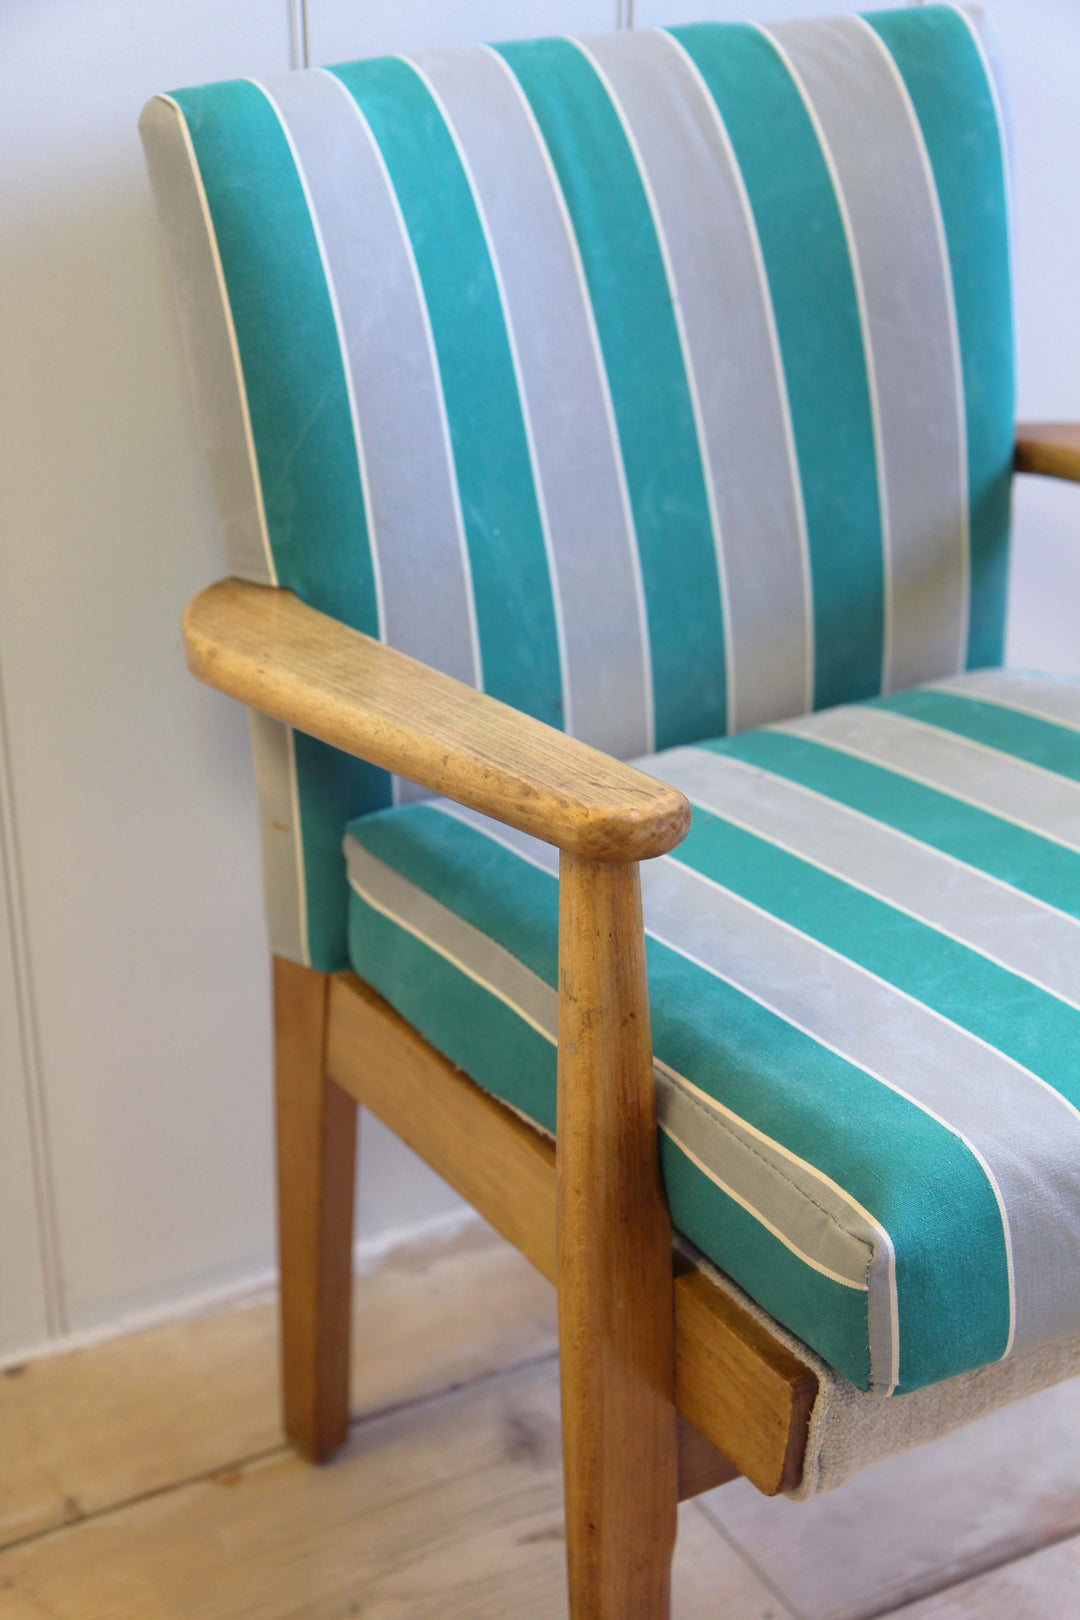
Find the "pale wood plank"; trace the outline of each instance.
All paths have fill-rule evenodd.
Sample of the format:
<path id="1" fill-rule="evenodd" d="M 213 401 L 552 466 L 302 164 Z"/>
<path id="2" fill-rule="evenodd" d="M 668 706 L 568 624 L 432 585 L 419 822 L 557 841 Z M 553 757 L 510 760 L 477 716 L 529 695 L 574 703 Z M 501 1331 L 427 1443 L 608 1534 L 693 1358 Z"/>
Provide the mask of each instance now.
<path id="1" fill-rule="evenodd" d="M 702 1505 L 807 1620 L 859 1620 L 865 1615 L 882 1613 L 1080 1529 L 1080 1380 L 1073 1380 L 995 1413 L 929 1445 L 870 1467 L 837 1491 L 805 1504 L 764 1500 L 739 1481 L 702 1500 Z M 1072 1609 L 1058 1610 L 1054 1620 L 1080 1613 L 1080 1585 Z"/>
<path id="2" fill-rule="evenodd" d="M 0 1545 L 31 1535 L 280 1447 L 276 1301 L 270 1296 L 62 1355 L 37 1360 L 0 1377 Z M 555 1351 L 555 1291 L 527 1262 L 478 1219 L 446 1238 L 402 1245 L 355 1279 L 351 1407 L 355 1416 L 369 1415 Z"/>
<path id="3" fill-rule="evenodd" d="M 654 1074 L 638 867 L 591 862 L 563 851 L 560 863 L 558 1109 L 556 1163 L 556 1235 L 568 1575 L 571 1620 L 662 1620 L 669 1614 L 671 1562 L 676 1526 L 678 1476 L 674 1395 L 674 1322 L 671 1224 L 660 1180 Z"/>
<path id="4" fill-rule="evenodd" d="M 354 1200 L 358 1110 L 354 1099 L 325 1074 L 325 1055 L 329 976 L 283 958 L 273 958 L 278 1246 L 280 1284 L 283 1417 L 286 1434 L 301 1455 L 314 1462 L 325 1459 L 345 1440 L 349 1418 L 349 1352 Z"/>
<path id="5" fill-rule="evenodd" d="M 182 621 L 188 666 L 199 679 L 307 733 L 551 843 L 591 858 L 635 861 L 662 853 L 682 840 L 690 824 L 690 808 L 682 794 L 639 771 L 351 629 L 305 605 L 288 592 L 228 578 L 191 601 Z"/>
<path id="6" fill-rule="evenodd" d="M 1080 1612 L 1080 1540 L 1071 1539 L 989 1572 L 963 1584 L 938 1593 L 904 1610 L 904 1620 L 1070 1620 Z"/>
<path id="7" fill-rule="evenodd" d="M 341 974 L 332 980 L 328 1071 L 420 1155 L 548 1277 L 555 1278 L 555 1156 L 553 1143 L 480 1089 L 438 1053 L 354 974 Z M 763 1493 L 774 1494 L 800 1477 L 808 1420 L 817 1386 L 816 1375 L 701 1273 L 690 1269 L 675 1277 L 676 1401 L 681 1412 Z"/>
<path id="8" fill-rule="evenodd" d="M 465 1393 L 373 1421 L 357 1429 L 336 1461 L 317 1471 L 284 1454 L 161 1495 L 0 1554 L 0 1620 L 259 1620 L 343 1620 L 350 1614 L 369 1620 L 491 1620 L 561 1620 L 566 1611 L 556 1369 L 550 1363 L 477 1386 Z M 690 1503 L 681 1512 L 674 1585 L 678 1620 L 781 1620 L 778 1602 Z"/>
<path id="9" fill-rule="evenodd" d="M 1080 423 L 1031 423 L 1018 425 L 1015 461 L 1016 471 L 1040 474 L 1070 481 L 1080 481 Z"/>

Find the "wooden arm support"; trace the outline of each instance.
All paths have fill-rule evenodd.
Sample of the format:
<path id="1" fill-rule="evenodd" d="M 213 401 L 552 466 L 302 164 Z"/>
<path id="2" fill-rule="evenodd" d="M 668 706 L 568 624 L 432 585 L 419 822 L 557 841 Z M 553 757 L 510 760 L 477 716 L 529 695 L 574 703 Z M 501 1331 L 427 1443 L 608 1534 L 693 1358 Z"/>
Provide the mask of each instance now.
<path id="1" fill-rule="evenodd" d="M 200 680 L 304 732 L 567 851 L 595 860 L 631 862 L 659 855 L 679 843 L 689 828 L 690 808 L 684 797 L 669 786 L 309 608 L 288 592 L 228 578 L 198 595 L 185 610 L 183 629 L 188 666 Z"/>
<path id="2" fill-rule="evenodd" d="M 1043 475 L 1080 483 L 1080 423 L 1032 423 L 1018 425 L 1014 468 L 1018 471 Z"/>

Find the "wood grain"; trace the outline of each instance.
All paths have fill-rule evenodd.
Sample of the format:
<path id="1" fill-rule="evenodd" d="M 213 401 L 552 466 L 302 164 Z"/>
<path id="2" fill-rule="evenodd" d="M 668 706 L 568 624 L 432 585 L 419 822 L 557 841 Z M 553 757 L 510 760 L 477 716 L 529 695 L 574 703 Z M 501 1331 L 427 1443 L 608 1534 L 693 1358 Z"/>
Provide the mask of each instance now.
<path id="1" fill-rule="evenodd" d="M 596 859 L 634 861 L 661 854 L 681 841 L 689 827 L 690 808 L 682 794 L 644 774 L 311 609 L 287 592 L 228 578 L 191 601 L 182 620 L 188 666 L 199 679 L 300 730 L 555 845 Z"/>
<path id="2" fill-rule="evenodd" d="M 553 1143 L 457 1070 L 354 974 L 340 974 L 332 979 L 328 1039 L 328 1071 L 441 1175 L 551 1281 L 555 1280 L 555 1155 Z M 690 1268 L 675 1276 L 676 1404 L 705 1437 L 764 1493 L 774 1494 L 799 1478 L 809 1412 L 816 1390 L 816 1376 L 701 1273 Z"/>
<path id="3" fill-rule="evenodd" d="M 1027 423 L 1018 425 L 1015 461 L 1016 471 L 1039 474 L 1069 481 L 1080 481 L 1080 423 Z"/>
<path id="4" fill-rule="evenodd" d="M 286 1453 L 222 1472 L 0 1554 L 0 1620 L 294 1620 L 482 1620 L 566 1620 L 566 1591 L 560 1472 L 557 1369 L 551 1361 L 362 1425 L 329 1468 L 313 1469 Z M 675 1607 L 679 1620 L 761 1620 L 779 1612 L 766 1586 L 691 1503 L 682 1511 L 674 1571 Z"/>
<path id="5" fill-rule="evenodd" d="M 325 1074 L 325 1055 L 329 981 L 326 975 L 276 956 L 273 963 L 275 1036 L 278 1239 L 281 1297 L 282 1378 L 284 1429 L 297 1450 L 310 1461 L 323 1461 L 345 1440 L 349 1416 L 349 1348 L 357 1114 L 356 1101 Z"/>
<path id="6" fill-rule="evenodd" d="M 50 1530 L 283 1446 L 279 1392 L 279 1335 L 276 1291 L 267 1291 L 200 1315 L 32 1361 L 0 1374 L 0 1545 Z M 521 1256 L 478 1218 L 455 1231 L 398 1245 L 354 1277 L 351 1412 L 354 1420 L 505 1370 L 523 1361 L 554 1354 L 557 1344 L 554 1288 Z"/>
<path id="7" fill-rule="evenodd" d="M 668 1614 L 678 1486 L 675 1416 L 672 1232 L 659 1172 L 655 1090 L 638 866 L 596 863 L 564 851 L 560 859 L 559 1020 L 556 1161 L 556 1233 L 564 1479 L 571 1620 L 660 1620 Z"/>
<path id="8" fill-rule="evenodd" d="M 901 1609 L 943 1586 L 952 1586 L 1007 1560 L 1018 1558 L 1058 1537 L 1080 1531 L 1080 1380 L 1072 1380 L 987 1416 L 950 1435 L 864 1470 L 840 1489 L 804 1503 L 765 1499 L 739 1481 L 704 1500 L 702 1507 L 805 1620 L 851 1620 Z M 866 1535 L 867 1525 L 887 1526 L 887 1534 Z"/>

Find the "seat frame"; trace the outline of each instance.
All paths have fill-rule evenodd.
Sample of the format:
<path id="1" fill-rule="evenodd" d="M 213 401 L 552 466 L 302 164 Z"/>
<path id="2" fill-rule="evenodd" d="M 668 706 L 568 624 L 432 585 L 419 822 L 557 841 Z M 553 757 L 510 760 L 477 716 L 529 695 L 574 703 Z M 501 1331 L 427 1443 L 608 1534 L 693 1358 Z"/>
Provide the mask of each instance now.
<path id="1" fill-rule="evenodd" d="M 347 1433 L 349 1341 L 357 1103 L 372 1110 L 557 1285 L 570 1609 L 572 1620 L 658 1620 L 668 1615 L 677 1501 L 742 1473 L 769 1495 L 799 1483 L 817 1375 L 674 1243 L 660 1177 L 638 862 L 676 846 L 689 825 L 689 806 L 674 790 L 308 609 L 286 592 L 229 579 L 201 594 L 188 608 L 183 628 L 189 666 L 199 678 L 279 720 L 558 846 L 560 855 L 558 1113 L 555 1143 L 456 1069 L 353 973 L 324 974 L 278 957 L 274 961 L 279 1234 L 285 1428 L 296 1449 L 314 1462 L 329 1457 Z M 1018 430 L 1016 468 L 1080 482 L 1080 426 L 1040 424 Z"/>

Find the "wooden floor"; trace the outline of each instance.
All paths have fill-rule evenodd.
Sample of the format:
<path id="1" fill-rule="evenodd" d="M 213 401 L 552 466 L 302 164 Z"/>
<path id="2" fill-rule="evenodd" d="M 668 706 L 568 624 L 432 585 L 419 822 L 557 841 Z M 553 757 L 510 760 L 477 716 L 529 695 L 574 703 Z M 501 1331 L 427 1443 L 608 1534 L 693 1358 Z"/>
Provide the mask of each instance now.
<path id="1" fill-rule="evenodd" d="M 549 1287 L 487 1229 L 476 1224 L 439 1245 L 400 1250 L 358 1281 L 353 1430 L 343 1454 L 322 1470 L 303 1465 L 280 1445 L 276 1417 L 273 1305 L 264 1300 L 0 1373 L 0 1620 L 459 1620 L 545 1620 L 565 1614 L 553 1297 Z M 805 1507 L 763 1499 L 742 1480 L 682 1507 L 675 1575 L 675 1620 L 858 1620 L 899 1612 L 913 1620 L 1080 1620 L 1080 1387 L 1078 1380 L 921 1451 L 872 1469 L 844 1489 Z"/>

